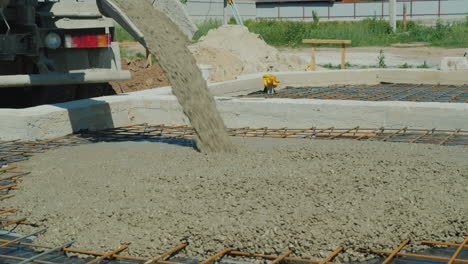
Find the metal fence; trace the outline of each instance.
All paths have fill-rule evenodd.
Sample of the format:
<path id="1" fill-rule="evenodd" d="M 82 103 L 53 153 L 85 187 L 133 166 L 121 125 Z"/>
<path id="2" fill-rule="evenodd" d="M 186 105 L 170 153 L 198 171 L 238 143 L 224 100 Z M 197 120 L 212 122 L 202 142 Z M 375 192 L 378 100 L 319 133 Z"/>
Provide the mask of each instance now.
<path id="1" fill-rule="evenodd" d="M 187 10 L 192 19 L 196 22 L 194 23 L 202 22 L 206 20 L 218 20 L 222 21 L 224 12 L 224 0 L 189 0 L 187 3 Z M 256 19 L 257 15 L 255 1 L 240 1 L 236 2 L 239 9 L 241 15 L 243 19 Z M 228 16 L 232 16 L 231 8 L 228 8 Z"/>
<path id="2" fill-rule="evenodd" d="M 261 20 L 265 19 L 270 20 L 293 20 L 308 21 L 313 19 L 312 12 L 317 12 L 321 19 L 330 20 L 355 20 L 374 17 L 384 17 L 388 16 L 388 0 L 382 0 L 380 1 L 369 1 L 337 2 L 333 3 L 325 2 L 321 2 L 317 3 L 305 1 L 301 2 L 279 2 L 257 3 L 257 19 Z M 397 0 L 397 16 L 403 17 L 403 9 L 406 4 L 407 10 L 407 15 L 409 19 L 431 18 L 458 18 L 468 16 L 468 0 Z"/>

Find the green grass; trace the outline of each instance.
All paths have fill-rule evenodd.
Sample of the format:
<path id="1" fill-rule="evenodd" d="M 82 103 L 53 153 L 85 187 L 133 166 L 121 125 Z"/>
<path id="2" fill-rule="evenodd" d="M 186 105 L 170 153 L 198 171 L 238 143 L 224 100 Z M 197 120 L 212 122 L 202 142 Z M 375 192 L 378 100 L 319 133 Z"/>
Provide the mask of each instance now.
<path id="1" fill-rule="evenodd" d="M 126 58 L 131 60 L 136 59 L 147 59 L 145 54 L 140 53 L 142 52 L 133 53 L 128 51 L 125 47 L 121 47 L 120 50 L 120 54 L 121 58 Z M 156 56 L 152 56 L 152 63 L 154 64 L 158 63 L 158 60 L 154 57 Z"/>
<path id="2" fill-rule="evenodd" d="M 339 64 L 335 65 L 331 63 L 326 63 L 328 64 L 319 65 L 322 67 L 329 69 L 341 69 L 341 64 Z M 345 65 L 346 68 L 349 68 L 353 66 L 348 62 L 346 62 Z"/>
<path id="3" fill-rule="evenodd" d="M 426 69 L 430 68 L 427 64 L 425 60 L 424 63 L 420 65 L 416 66 L 416 68 L 419 68 Z"/>
<path id="4" fill-rule="evenodd" d="M 192 39 L 198 41 L 201 37 L 206 36 L 209 30 L 217 28 L 221 26 L 223 21 L 210 19 L 211 20 L 208 20 L 203 23 L 197 24 L 198 30 L 194 35 Z"/>
<path id="5" fill-rule="evenodd" d="M 310 45 L 302 44 L 302 39 L 348 39 L 352 40 L 351 47 L 374 46 L 388 46 L 395 43 L 420 42 L 429 42 L 431 46 L 450 47 L 464 47 L 468 46 L 468 16 L 464 22 L 452 23 L 443 23 L 439 21 L 436 26 L 431 27 L 420 25 L 412 21 L 408 22 L 407 28 L 406 32 L 403 32 L 401 22 L 398 23 L 398 29 L 397 33 L 392 33 L 388 22 L 380 19 L 369 19 L 353 22 L 304 22 L 282 21 L 256 21 L 248 20 L 244 22 L 250 31 L 261 35 L 264 40 L 269 44 L 275 46 L 305 47 Z M 221 26 L 221 21 L 214 20 L 210 20 L 199 25 L 199 31 L 194 35 L 194 40 L 198 40 L 202 36 L 206 35 L 209 30 Z"/>
<path id="6" fill-rule="evenodd" d="M 132 42 L 136 40 L 126 31 L 119 25 L 116 25 L 115 27 L 115 31 L 116 37 L 119 42 L 127 42 L 125 41 Z"/>

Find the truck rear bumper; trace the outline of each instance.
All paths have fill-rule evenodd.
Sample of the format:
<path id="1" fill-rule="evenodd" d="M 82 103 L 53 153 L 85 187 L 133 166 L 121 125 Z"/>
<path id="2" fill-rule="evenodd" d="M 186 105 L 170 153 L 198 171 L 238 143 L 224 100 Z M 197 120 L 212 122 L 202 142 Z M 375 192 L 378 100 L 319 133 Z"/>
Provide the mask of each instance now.
<path id="1" fill-rule="evenodd" d="M 80 84 L 99 83 L 103 83 L 111 81 L 121 81 L 128 80 L 132 77 L 129 71 L 124 71 L 96 70 L 98 71 L 92 71 L 68 73 L 39 74 L 25 75 L 14 75 L 0 76 L 0 88 L 22 87 L 33 86 L 46 86 L 69 85 Z"/>

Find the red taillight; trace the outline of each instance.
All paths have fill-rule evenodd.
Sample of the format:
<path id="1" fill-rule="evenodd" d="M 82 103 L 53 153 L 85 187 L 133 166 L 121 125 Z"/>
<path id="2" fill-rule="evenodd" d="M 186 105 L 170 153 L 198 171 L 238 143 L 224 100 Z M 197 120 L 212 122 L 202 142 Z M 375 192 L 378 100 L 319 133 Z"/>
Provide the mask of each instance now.
<path id="1" fill-rule="evenodd" d="M 68 48 L 86 48 L 105 47 L 109 47 L 111 44 L 111 35 L 107 34 L 103 34 L 101 35 L 82 35 L 76 36 L 66 35 L 65 40 L 65 47 Z"/>

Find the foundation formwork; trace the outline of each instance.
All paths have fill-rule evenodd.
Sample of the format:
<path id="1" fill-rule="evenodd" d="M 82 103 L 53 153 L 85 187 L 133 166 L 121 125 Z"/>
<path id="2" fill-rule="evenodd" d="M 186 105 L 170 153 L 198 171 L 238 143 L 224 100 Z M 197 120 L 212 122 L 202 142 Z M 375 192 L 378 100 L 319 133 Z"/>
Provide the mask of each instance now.
<path id="1" fill-rule="evenodd" d="M 369 127 L 437 129 L 457 129 L 468 130 L 466 119 L 468 115 L 468 104 L 441 101 L 428 102 L 406 101 L 389 97 L 384 101 L 376 101 L 369 97 L 367 101 L 357 99 L 329 97 L 327 101 L 318 97 L 312 99 L 270 98 L 239 98 L 239 96 L 262 90 L 261 74 L 242 76 L 237 80 L 211 84 L 209 89 L 216 98 L 218 107 L 228 127 L 283 127 L 294 128 L 317 127 Z M 112 96 L 89 99 L 54 105 L 47 105 L 23 109 L 0 109 L 0 121 L 2 128 L 0 132 L 0 139 L 5 140 L 19 139 L 38 140 L 59 137 L 83 130 L 99 130 L 143 123 L 162 124 L 172 125 L 177 124 L 188 124 L 175 97 L 171 93 L 171 87 L 162 88 Z M 381 83 L 389 82 L 412 86 L 420 84 L 436 86 L 453 85 L 462 86 L 468 83 L 467 71 L 453 72 L 444 72 L 432 70 L 348 70 L 344 71 L 302 72 L 276 73 L 283 86 L 295 87 L 321 86 L 333 93 L 334 85 L 358 85 L 375 86 Z"/>

